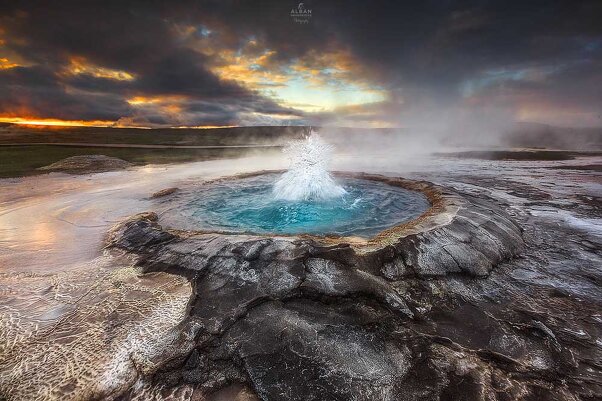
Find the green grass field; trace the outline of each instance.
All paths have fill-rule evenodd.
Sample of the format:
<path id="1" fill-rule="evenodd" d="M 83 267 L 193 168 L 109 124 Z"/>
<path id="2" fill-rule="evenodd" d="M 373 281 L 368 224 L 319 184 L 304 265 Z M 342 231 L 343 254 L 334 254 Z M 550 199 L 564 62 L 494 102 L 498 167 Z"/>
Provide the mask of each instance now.
<path id="1" fill-rule="evenodd" d="M 253 152 L 269 152 L 270 150 L 226 148 L 222 149 L 200 149 L 168 148 L 160 149 L 80 146 L 60 146 L 67 143 L 88 144 L 97 144 L 187 146 L 215 146 L 283 144 L 290 138 L 297 137 L 302 133 L 303 127 L 253 127 L 206 129 L 150 129 L 75 127 L 33 127 L 10 124 L 0 124 L 0 178 L 15 177 L 43 173 L 37 169 L 71 156 L 100 154 L 125 160 L 137 165 L 185 162 L 240 157 Z M 37 143 L 47 143 L 53 145 L 33 145 Z"/>
<path id="2" fill-rule="evenodd" d="M 43 143 L 83 143 L 106 144 L 136 144 L 159 145 L 195 145 L 204 146 L 280 144 L 291 138 L 300 136 L 303 131 L 303 127 L 247 127 L 204 129 L 145 129 L 121 128 L 69 127 L 34 127 L 11 124 L 0 124 L 0 144 Z"/>

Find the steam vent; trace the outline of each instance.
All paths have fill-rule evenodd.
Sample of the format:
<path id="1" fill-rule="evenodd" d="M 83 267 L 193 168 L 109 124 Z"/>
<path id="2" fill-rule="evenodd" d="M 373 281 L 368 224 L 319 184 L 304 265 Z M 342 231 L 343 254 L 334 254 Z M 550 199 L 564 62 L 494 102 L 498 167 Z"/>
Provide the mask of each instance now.
<path id="1" fill-rule="evenodd" d="M 470 389 L 471 399 L 484 399 L 502 385 L 512 399 L 522 399 L 526 388 L 562 368 L 566 360 L 544 326 L 526 322 L 513 327 L 501 320 L 484 319 L 505 307 L 494 302 L 482 309 L 467 303 L 459 309 L 451 307 L 462 298 L 485 299 L 504 285 L 490 276 L 501 264 L 520 254 L 524 246 L 521 229 L 505 211 L 492 203 L 470 197 L 430 183 L 368 174 L 338 174 L 338 179 L 350 178 L 371 181 L 419 192 L 427 197 L 430 207 L 416 219 L 391 227 L 370 238 L 340 236 L 278 235 L 183 230 L 165 225 L 155 212 L 138 214 L 117 225 L 109 234 L 107 247 L 134 257 L 143 272 L 168 272 L 190 279 L 193 289 L 184 318 L 171 337 L 178 340 L 154 359 L 156 367 L 149 375 L 151 381 L 173 388 L 187 383 L 210 392 L 237 385 L 252 389 L 248 399 L 277 400 L 345 400 L 462 399 Z M 170 205 L 184 200 L 190 192 L 202 191 L 206 183 L 159 198 L 155 204 L 169 219 Z M 263 174 L 259 173 L 224 179 L 231 182 Z M 477 325 L 486 320 L 489 339 Z M 480 351 L 487 341 L 495 351 Z M 525 336 L 528 331 L 539 331 L 539 337 Z M 540 389 L 543 395 L 562 390 Z"/>

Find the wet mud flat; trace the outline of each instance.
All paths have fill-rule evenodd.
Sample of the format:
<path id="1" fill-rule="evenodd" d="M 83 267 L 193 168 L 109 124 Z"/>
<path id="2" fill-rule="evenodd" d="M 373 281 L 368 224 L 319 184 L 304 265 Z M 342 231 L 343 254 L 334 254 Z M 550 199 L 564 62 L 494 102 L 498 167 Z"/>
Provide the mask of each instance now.
<path id="1" fill-rule="evenodd" d="M 549 150 L 543 149 L 519 149 L 517 150 L 473 150 L 457 152 L 436 153 L 437 156 L 444 157 L 467 159 L 496 160 L 521 160 L 544 161 L 572 160 L 581 156 L 590 157 L 602 156 L 602 152 L 598 151 L 593 151 L 589 152 L 585 151 Z"/>

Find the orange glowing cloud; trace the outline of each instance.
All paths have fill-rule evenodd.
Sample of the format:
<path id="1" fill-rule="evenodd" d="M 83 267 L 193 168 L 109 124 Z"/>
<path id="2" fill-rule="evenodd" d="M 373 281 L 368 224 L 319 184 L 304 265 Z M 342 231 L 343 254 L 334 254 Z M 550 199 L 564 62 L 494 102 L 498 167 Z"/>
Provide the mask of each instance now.
<path id="1" fill-rule="evenodd" d="M 203 125 L 201 126 L 177 126 L 171 127 L 169 128 L 178 129 L 213 129 L 230 128 L 234 128 L 239 126 L 235 125 L 226 125 L 222 126 L 212 125 Z"/>
<path id="2" fill-rule="evenodd" d="M 168 95 L 166 96 L 136 96 L 125 100 L 133 107 L 140 109 L 151 107 L 156 110 L 165 114 L 172 115 L 177 115 L 183 111 L 185 103 L 190 100 L 187 96 L 175 95 Z"/>
<path id="3" fill-rule="evenodd" d="M 366 72 L 360 69 L 349 52 L 342 50 L 321 53 L 317 52 L 310 52 L 301 58 L 287 61 L 276 61 L 276 51 L 268 49 L 262 50 L 256 40 L 250 40 L 247 45 L 237 51 L 225 50 L 221 52 L 210 70 L 223 80 L 232 80 L 252 90 L 256 90 L 283 105 L 308 112 L 333 110 L 338 107 L 346 105 L 370 103 L 384 100 L 387 96 L 386 92 L 373 85 L 365 78 Z"/>
<path id="4" fill-rule="evenodd" d="M 66 75 L 78 75 L 83 74 L 92 76 L 98 78 L 108 79 L 120 81 L 131 81 L 135 79 L 135 75 L 125 71 L 112 69 L 104 67 L 97 66 L 87 62 L 85 58 L 81 57 L 74 57 L 76 56 L 70 58 L 70 65 L 62 72 Z"/>
<path id="5" fill-rule="evenodd" d="M 216 23 L 210 26 L 173 25 L 174 32 L 187 47 L 196 52 L 203 54 L 208 61 L 207 66 L 210 71 L 222 80 L 235 82 L 239 85 L 269 98 L 282 106 L 306 112 L 316 112 L 333 111 L 339 106 L 371 103 L 385 100 L 388 95 L 386 91 L 375 85 L 370 73 L 356 60 L 351 51 L 343 47 L 338 43 L 331 43 L 320 51 L 310 51 L 297 58 L 287 58 L 278 53 L 277 49 L 271 48 L 258 37 L 250 36 L 241 46 L 240 37 L 229 37 L 228 30 Z"/>
<path id="6" fill-rule="evenodd" d="M 311 51 L 301 59 L 299 59 L 290 67 L 292 71 L 301 76 L 311 85 L 317 87 L 339 85 L 344 86 L 347 84 L 366 90 L 374 89 L 374 85 L 369 79 L 369 74 L 354 58 L 350 52 L 342 49 L 334 49 L 329 52 L 321 52 Z"/>
<path id="7" fill-rule="evenodd" d="M 271 58 L 276 55 L 276 51 L 270 50 L 266 50 L 258 54 L 254 54 L 248 55 L 243 52 L 237 52 L 230 50 L 220 52 L 219 60 L 212 66 L 211 71 L 221 79 L 236 81 L 250 89 L 261 89 L 267 86 L 270 87 L 281 86 L 291 78 L 277 68 L 270 68 Z M 256 42 L 252 41 L 254 47 Z"/>
<path id="8" fill-rule="evenodd" d="M 4 69 L 8 69 L 13 68 L 20 66 L 20 64 L 12 62 L 7 58 L 5 57 L 1 58 L 0 59 L 0 70 Z"/>
<path id="9" fill-rule="evenodd" d="M 190 98 L 180 95 L 167 95 L 165 96 L 137 96 L 127 99 L 127 102 L 131 105 L 135 106 L 140 105 L 154 104 L 158 104 L 181 103 L 186 101 Z"/>

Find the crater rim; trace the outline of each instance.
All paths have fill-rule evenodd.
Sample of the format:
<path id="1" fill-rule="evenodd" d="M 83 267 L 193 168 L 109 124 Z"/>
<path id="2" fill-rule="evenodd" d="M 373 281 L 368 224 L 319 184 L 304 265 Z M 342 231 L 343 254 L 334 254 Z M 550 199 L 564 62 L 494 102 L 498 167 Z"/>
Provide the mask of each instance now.
<path id="1" fill-rule="evenodd" d="M 447 215 L 450 222 L 457 210 L 457 199 L 452 196 L 446 196 L 444 188 L 430 182 L 421 180 L 412 180 L 397 176 L 389 176 L 360 172 L 332 171 L 333 176 L 339 178 L 364 180 L 378 182 L 423 194 L 429 203 L 428 208 L 417 217 L 410 220 L 392 225 L 374 235 L 367 237 L 348 235 L 301 233 L 292 234 L 269 232 L 262 233 L 253 231 L 233 231 L 214 229 L 182 229 L 167 226 L 166 229 L 173 232 L 195 234 L 244 235 L 257 239 L 272 238 L 309 240 L 317 244 L 327 246 L 347 244 L 359 251 L 366 251 L 381 248 L 394 243 L 405 236 L 422 232 L 441 225 L 441 214 Z M 199 188 L 218 182 L 239 180 L 271 174 L 281 174 L 287 170 L 261 170 L 252 172 L 223 176 L 203 181 L 198 184 Z"/>

